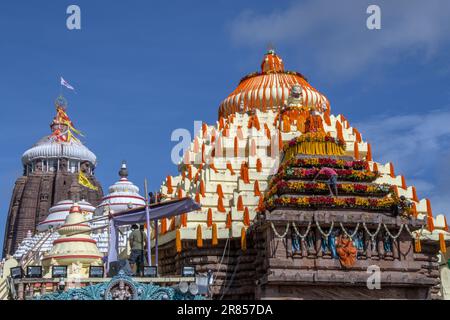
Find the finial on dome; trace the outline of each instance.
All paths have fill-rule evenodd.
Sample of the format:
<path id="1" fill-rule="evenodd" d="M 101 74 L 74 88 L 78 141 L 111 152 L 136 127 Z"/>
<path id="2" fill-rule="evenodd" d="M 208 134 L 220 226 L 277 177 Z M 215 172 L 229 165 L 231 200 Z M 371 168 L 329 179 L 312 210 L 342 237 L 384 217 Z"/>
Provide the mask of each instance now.
<path id="1" fill-rule="evenodd" d="M 128 171 L 126 163 L 126 161 L 122 161 L 122 165 L 120 170 L 119 172 L 119 176 L 122 178 L 127 178 L 128 176 Z"/>
<path id="2" fill-rule="evenodd" d="M 55 107 L 57 108 L 62 107 L 64 109 L 66 108 L 68 104 L 66 99 L 65 98 L 61 93 L 56 99 L 55 102 Z"/>
<path id="3" fill-rule="evenodd" d="M 76 201 L 72 206 L 69 211 L 69 214 L 76 213 L 81 213 L 81 209 L 78 203 Z"/>
<path id="4" fill-rule="evenodd" d="M 272 42 L 269 42 L 267 48 L 268 52 L 267 50 L 267 54 L 271 54 L 273 55 L 277 54 L 275 52 L 275 48 Z"/>
<path id="5" fill-rule="evenodd" d="M 272 45 L 269 45 L 267 53 L 265 55 L 263 60 L 261 64 L 261 69 L 263 73 L 271 73 L 284 72 L 284 65 L 283 61 L 275 52 Z"/>

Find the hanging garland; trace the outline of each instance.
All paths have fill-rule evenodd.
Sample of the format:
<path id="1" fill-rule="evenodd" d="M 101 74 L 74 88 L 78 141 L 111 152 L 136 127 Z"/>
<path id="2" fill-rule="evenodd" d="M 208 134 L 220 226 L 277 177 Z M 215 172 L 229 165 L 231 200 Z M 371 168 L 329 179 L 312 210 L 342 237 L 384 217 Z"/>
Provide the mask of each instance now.
<path id="1" fill-rule="evenodd" d="M 289 224 L 290 226 L 289 222 L 287 223 L 285 233 L 284 231 L 283 235 L 280 235 L 277 231 L 272 221 L 271 223 L 271 227 L 275 235 L 279 238 L 285 238 L 288 233 L 289 229 Z"/>
<path id="2" fill-rule="evenodd" d="M 320 225 L 316 219 L 315 223 L 319 231 L 322 235 L 323 237 L 328 238 L 331 234 L 334 227 L 334 221 L 332 221 L 329 229 L 328 233 L 325 233 L 320 226 Z"/>
<path id="3" fill-rule="evenodd" d="M 356 235 L 359 228 L 360 227 L 360 223 L 358 222 L 355 228 L 353 233 L 351 234 L 350 235 L 344 227 L 342 223 L 343 222 L 340 222 L 340 226 L 345 235 L 349 237 L 349 238 L 353 238 Z"/>
<path id="4" fill-rule="evenodd" d="M 400 235 L 403 229 L 404 225 L 404 224 L 401 225 L 398 232 L 395 236 L 391 234 L 386 225 L 386 224 L 383 223 L 384 228 L 386 232 L 392 239 L 392 240 L 396 240 Z"/>
<path id="5" fill-rule="evenodd" d="M 309 221 L 307 228 L 304 234 L 305 235 L 301 235 L 298 230 L 296 225 L 295 222 L 292 222 L 292 225 L 296 234 L 302 239 L 305 239 L 307 236 L 310 230 L 311 226 L 311 221 Z"/>
<path id="6" fill-rule="evenodd" d="M 375 232 L 375 233 L 372 234 L 368 229 L 365 222 L 363 222 L 363 226 L 368 235 L 371 237 L 372 243 L 375 239 L 376 235 L 377 235 L 381 228 L 381 223 L 379 223 L 377 228 Z"/>

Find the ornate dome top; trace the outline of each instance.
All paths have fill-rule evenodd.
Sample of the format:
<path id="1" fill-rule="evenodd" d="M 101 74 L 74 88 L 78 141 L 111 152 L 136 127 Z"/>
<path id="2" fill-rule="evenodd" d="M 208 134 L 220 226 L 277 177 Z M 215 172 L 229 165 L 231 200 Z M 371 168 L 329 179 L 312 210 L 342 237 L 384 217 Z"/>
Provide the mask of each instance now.
<path id="1" fill-rule="evenodd" d="M 322 94 L 310 85 L 304 76 L 300 73 L 285 70 L 283 60 L 276 54 L 274 50 L 269 50 L 265 55 L 261 65 L 261 72 L 254 72 L 244 77 L 240 82 L 238 86 L 219 106 L 219 116 L 227 116 L 235 112 L 246 112 L 254 109 L 258 109 L 264 111 L 277 108 L 284 103 L 288 96 L 290 88 L 296 84 L 300 85 L 302 89 L 302 100 L 304 105 L 310 107 L 316 107 L 329 104 L 328 99 Z"/>
<path id="2" fill-rule="evenodd" d="M 74 126 L 66 112 L 66 107 L 67 103 L 63 97 L 58 97 L 55 103 L 57 113 L 50 126 L 52 131 L 50 135 L 46 136 L 41 139 L 31 148 L 26 151 L 25 152 L 22 157 L 22 163 L 25 165 L 37 159 L 66 158 L 81 161 L 87 161 L 96 166 L 96 158 L 95 154 L 82 144 L 74 135 L 82 135 Z"/>
<path id="3" fill-rule="evenodd" d="M 139 193 L 139 188 L 130 181 L 128 179 L 128 170 L 125 162 L 123 162 L 119 174 L 121 178 L 116 183 L 109 187 L 109 193 L 103 198 L 101 203 L 98 207 L 98 209 L 102 209 L 108 205 L 113 212 L 118 212 L 128 210 L 136 207 L 145 205 L 145 200 Z"/>

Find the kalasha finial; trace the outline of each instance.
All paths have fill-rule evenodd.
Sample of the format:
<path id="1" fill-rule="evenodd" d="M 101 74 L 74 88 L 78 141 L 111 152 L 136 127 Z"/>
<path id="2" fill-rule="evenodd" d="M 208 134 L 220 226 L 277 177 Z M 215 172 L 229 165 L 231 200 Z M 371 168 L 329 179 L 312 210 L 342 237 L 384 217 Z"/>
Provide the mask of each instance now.
<path id="1" fill-rule="evenodd" d="M 267 51 L 268 49 L 267 53 L 270 54 L 275 54 L 275 47 L 272 42 L 269 42 L 267 46 Z"/>
<path id="2" fill-rule="evenodd" d="M 57 108 L 61 108 L 66 109 L 68 104 L 67 101 L 62 94 L 58 96 L 55 101 L 55 107 Z"/>
<path id="3" fill-rule="evenodd" d="M 122 161 L 122 165 L 120 170 L 119 172 L 119 176 L 122 178 L 127 178 L 128 176 L 128 171 L 126 163 L 126 161 Z"/>

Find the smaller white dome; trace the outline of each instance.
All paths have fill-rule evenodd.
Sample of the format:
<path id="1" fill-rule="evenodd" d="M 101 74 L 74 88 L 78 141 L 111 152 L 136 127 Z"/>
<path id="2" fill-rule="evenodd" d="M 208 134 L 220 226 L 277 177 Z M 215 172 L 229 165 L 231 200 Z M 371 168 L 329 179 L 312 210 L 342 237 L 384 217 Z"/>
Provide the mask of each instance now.
<path id="1" fill-rule="evenodd" d="M 50 228 L 57 228 L 62 225 L 63 225 L 69 213 L 70 208 L 73 206 L 74 202 L 71 200 L 64 200 L 59 202 L 54 206 L 49 209 L 49 214 L 44 221 L 40 222 L 37 227 L 37 231 L 42 232 L 46 231 Z M 83 200 L 78 203 L 86 219 L 90 219 L 93 215 L 95 208 L 88 201 Z"/>
<path id="2" fill-rule="evenodd" d="M 139 193 L 139 188 L 127 179 L 127 171 L 125 174 L 126 166 L 123 164 L 121 172 L 121 179 L 111 186 L 109 188 L 109 193 L 102 200 L 102 201 L 96 210 L 96 215 L 102 215 L 104 207 L 108 206 L 115 213 L 125 211 L 136 207 L 145 206 L 145 200 Z"/>

